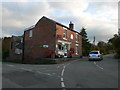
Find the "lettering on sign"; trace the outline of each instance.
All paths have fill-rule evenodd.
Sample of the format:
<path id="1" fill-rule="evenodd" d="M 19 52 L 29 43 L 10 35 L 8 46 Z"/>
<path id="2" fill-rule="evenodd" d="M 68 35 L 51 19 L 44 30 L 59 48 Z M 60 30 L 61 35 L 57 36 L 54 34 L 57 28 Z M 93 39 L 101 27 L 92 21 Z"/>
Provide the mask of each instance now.
<path id="1" fill-rule="evenodd" d="M 44 48 L 48 48 L 50 46 L 46 45 L 43 45 Z"/>

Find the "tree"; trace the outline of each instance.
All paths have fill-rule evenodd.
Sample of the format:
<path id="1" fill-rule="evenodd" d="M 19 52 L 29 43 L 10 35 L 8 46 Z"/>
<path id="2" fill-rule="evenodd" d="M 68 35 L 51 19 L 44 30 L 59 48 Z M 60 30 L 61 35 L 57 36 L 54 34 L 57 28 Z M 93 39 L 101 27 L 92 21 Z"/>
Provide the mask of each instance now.
<path id="1" fill-rule="evenodd" d="M 120 58 L 120 45 L 119 47 L 120 43 L 120 35 L 115 34 L 113 38 L 109 39 L 109 43 L 111 43 L 113 45 L 114 49 L 116 52 L 119 58 Z"/>
<path id="2" fill-rule="evenodd" d="M 4 37 L 2 40 L 2 58 L 5 59 L 7 59 L 5 58 L 9 56 L 9 52 L 10 40 L 12 38 L 8 37 Z"/>
<path id="3" fill-rule="evenodd" d="M 99 48 L 100 52 L 106 54 L 106 46 L 107 44 L 105 42 L 101 41 L 99 41 L 97 45 Z"/>
<path id="4" fill-rule="evenodd" d="M 80 33 L 82 37 L 82 50 L 83 56 L 89 55 L 88 54 L 90 51 L 91 45 L 88 39 L 87 40 L 87 35 L 86 30 L 83 26 L 80 32 Z"/>

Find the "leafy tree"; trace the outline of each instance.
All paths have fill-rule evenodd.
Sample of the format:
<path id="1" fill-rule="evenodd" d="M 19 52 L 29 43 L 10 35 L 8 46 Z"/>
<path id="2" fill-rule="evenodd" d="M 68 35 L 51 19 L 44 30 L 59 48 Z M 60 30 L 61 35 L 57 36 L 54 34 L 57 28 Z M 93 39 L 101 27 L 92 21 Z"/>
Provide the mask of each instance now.
<path id="1" fill-rule="evenodd" d="M 10 37 L 4 37 L 2 40 L 2 56 L 4 60 L 6 57 L 8 57 L 9 53 L 10 40 Z"/>
<path id="2" fill-rule="evenodd" d="M 83 26 L 80 32 L 80 33 L 82 37 L 82 50 L 83 56 L 87 56 L 90 51 L 91 45 L 87 37 L 87 35 L 86 30 Z"/>
<path id="3" fill-rule="evenodd" d="M 119 58 L 120 58 L 120 45 L 119 47 L 120 43 L 120 35 L 115 34 L 113 38 L 109 39 L 109 44 L 110 42 L 113 46 Z"/>
<path id="4" fill-rule="evenodd" d="M 106 43 L 102 41 L 99 41 L 97 45 L 99 48 L 100 52 L 106 54 Z"/>

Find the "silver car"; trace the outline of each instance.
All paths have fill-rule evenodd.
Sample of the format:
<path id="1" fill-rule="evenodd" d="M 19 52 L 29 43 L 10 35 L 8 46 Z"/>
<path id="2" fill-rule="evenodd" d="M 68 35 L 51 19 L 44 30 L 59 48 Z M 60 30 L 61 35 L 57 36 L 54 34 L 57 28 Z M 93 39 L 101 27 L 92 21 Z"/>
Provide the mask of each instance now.
<path id="1" fill-rule="evenodd" d="M 101 55 L 99 51 L 91 51 L 89 54 L 89 60 L 103 60 L 103 58 L 102 53 Z"/>

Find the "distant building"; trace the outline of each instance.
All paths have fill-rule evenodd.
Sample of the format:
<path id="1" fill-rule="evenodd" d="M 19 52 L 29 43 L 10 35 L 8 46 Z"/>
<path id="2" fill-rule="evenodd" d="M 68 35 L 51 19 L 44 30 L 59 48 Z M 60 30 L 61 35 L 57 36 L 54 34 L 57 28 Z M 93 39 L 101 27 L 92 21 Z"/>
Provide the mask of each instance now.
<path id="1" fill-rule="evenodd" d="M 31 26 L 33 27 L 27 28 L 24 32 L 24 48 L 23 50 L 24 62 L 28 63 L 32 63 L 36 60 L 42 57 L 53 57 L 53 58 L 62 56 L 65 57 L 69 57 L 69 52 L 72 51 L 73 58 L 74 57 L 80 57 L 82 54 L 82 38 L 80 34 L 74 30 L 74 25 L 71 21 L 68 27 L 57 22 L 48 18 L 43 16 L 36 24 L 37 25 Z"/>
<path id="2" fill-rule="evenodd" d="M 9 54 L 9 58 L 8 59 L 12 61 L 17 61 L 15 62 L 19 61 L 18 62 L 22 61 L 22 53 L 23 49 L 22 51 L 23 47 L 23 40 L 22 36 L 12 36 L 10 41 Z"/>

